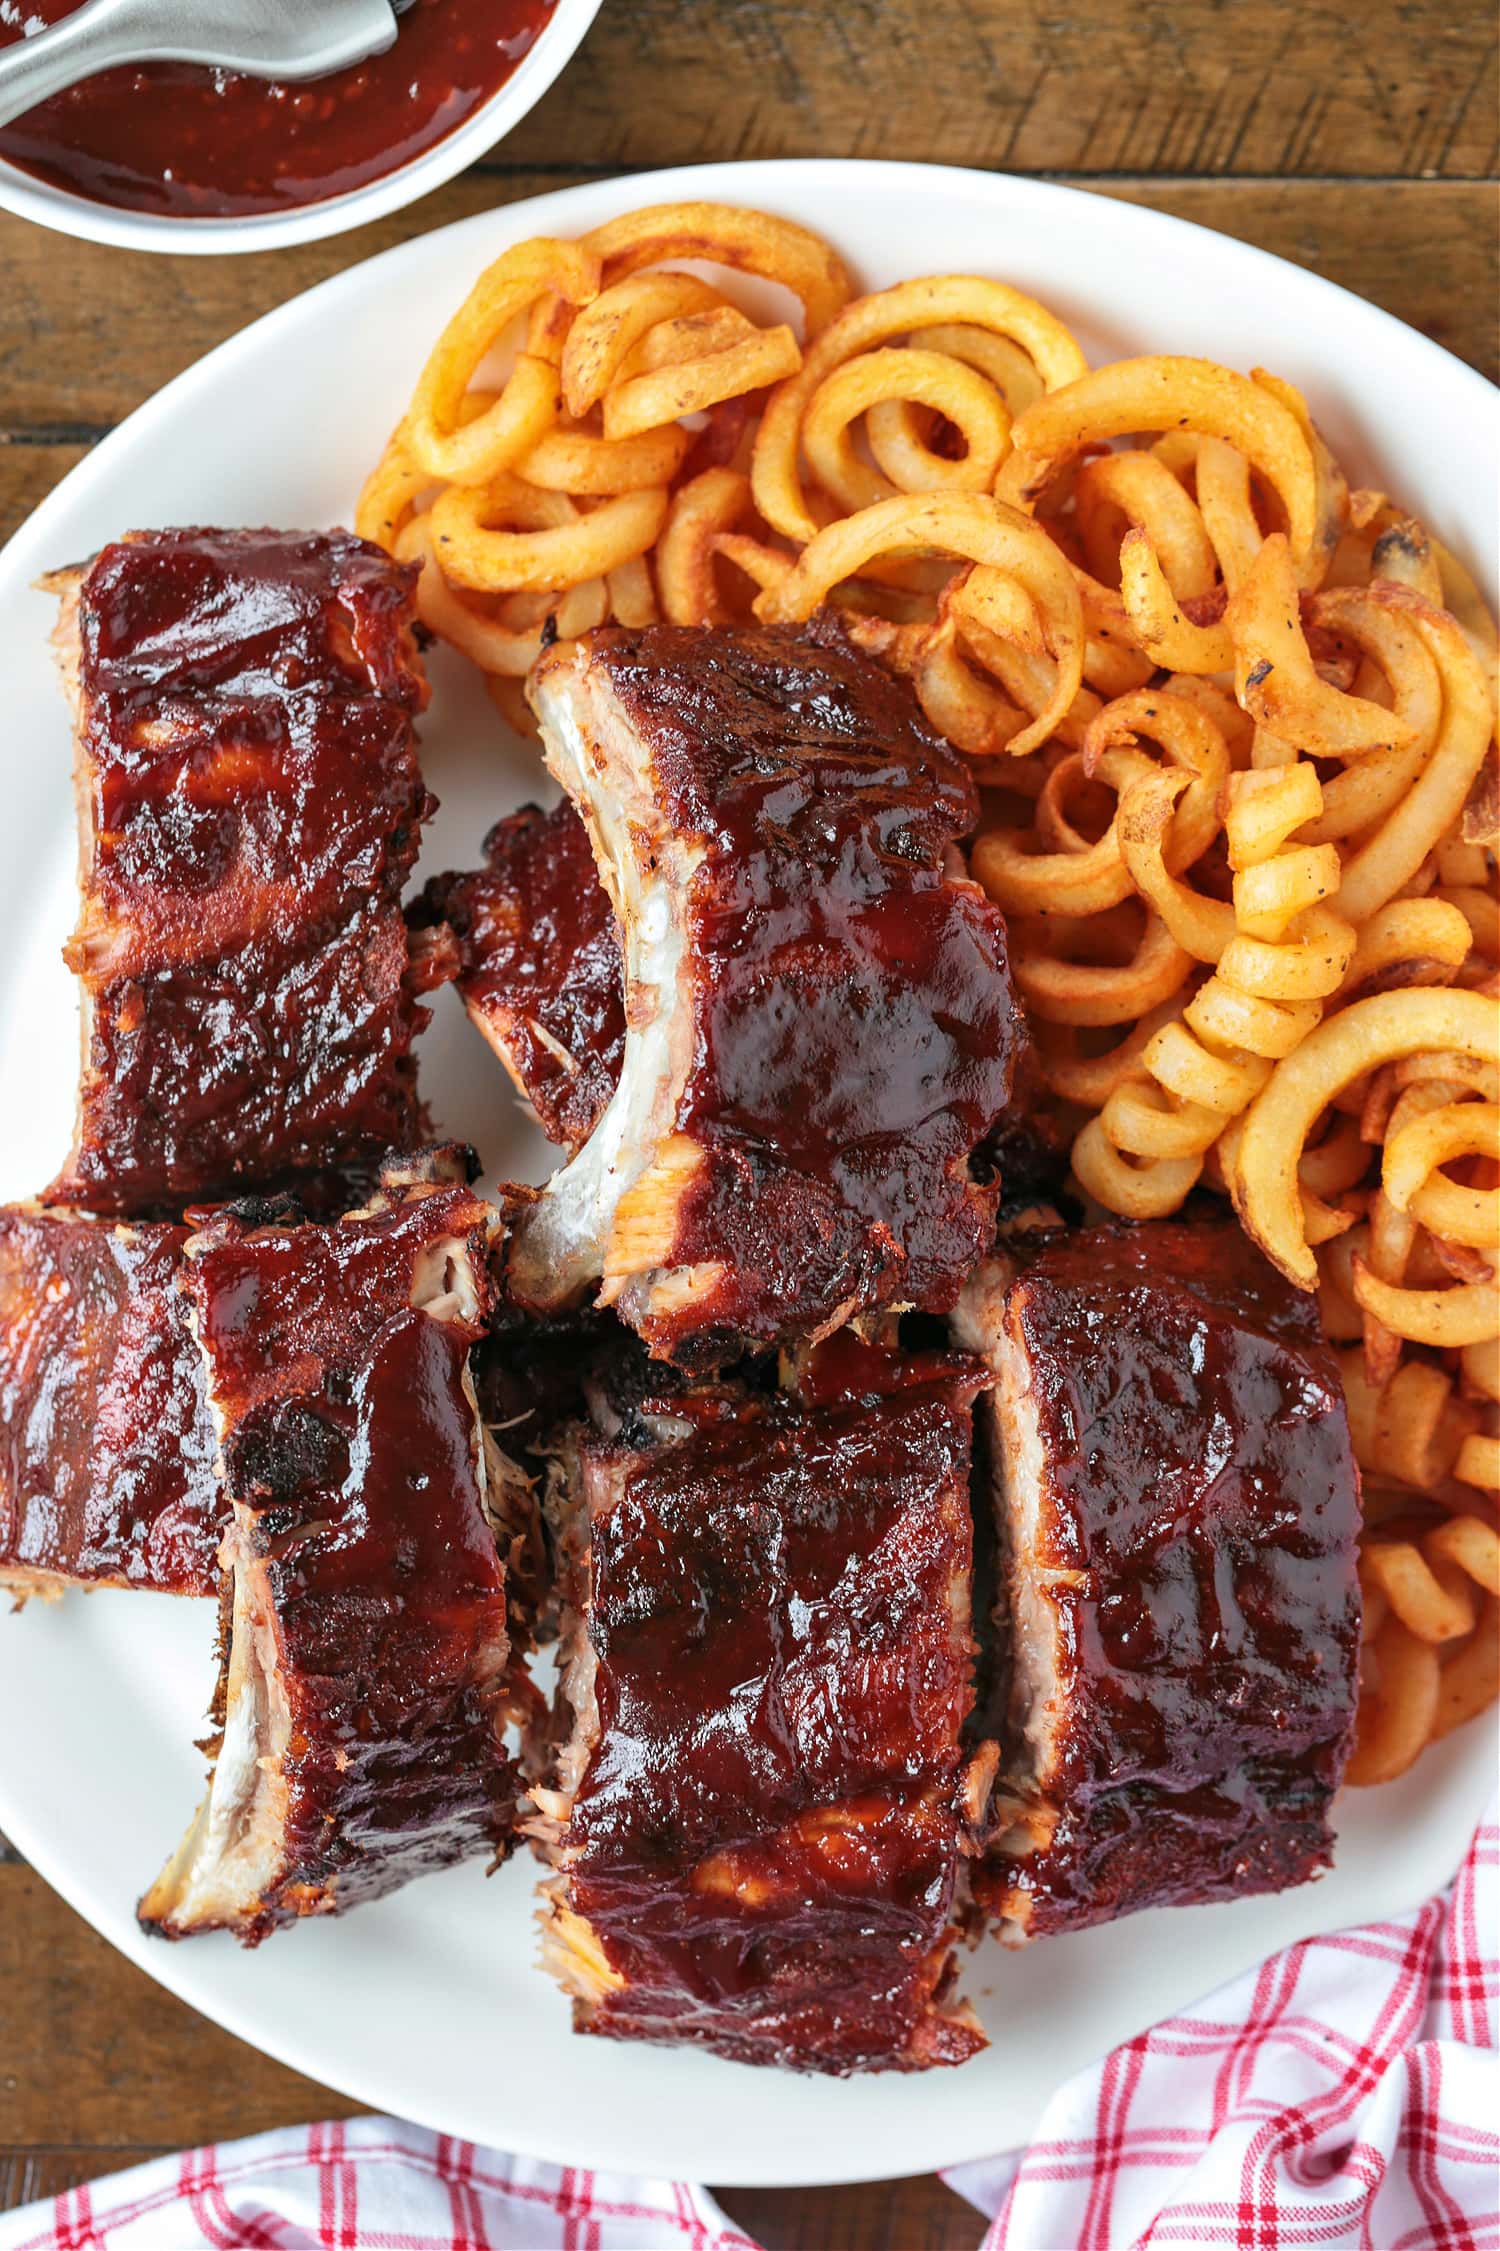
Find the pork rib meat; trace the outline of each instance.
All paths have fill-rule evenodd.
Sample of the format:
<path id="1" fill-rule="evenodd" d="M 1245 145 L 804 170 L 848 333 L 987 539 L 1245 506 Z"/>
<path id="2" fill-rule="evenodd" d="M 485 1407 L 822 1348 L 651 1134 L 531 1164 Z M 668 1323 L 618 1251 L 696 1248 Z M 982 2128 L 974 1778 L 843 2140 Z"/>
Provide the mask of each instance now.
<path id="1" fill-rule="evenodd" d="M 171 1937 L 227 1927 L 251 1945 L 297 1916 L 347 1909 L 430 1869 L 509 1847 L 518 1782 L 503 1730 L 527 1702 L 517 1665 L 526 1630 L 513 1611 L 506 1557 L 525 1532 L 531 1494 L 484 1441 L 468 1367 L 488 1306 L 487 1258 L 497 1215 L 441 1162 L 420 1159 L 388 1172 L 380 1200 L 334 1225 L 255 1225 L 229 1211 L 216 1217 L 189 1245 L 188 1284 L 234 1517 L 227 1537 L 220 1680 L 209 1792 L 183 1843 L 140 1906 L 142 1923 Z"/>
<path id="2" fill-rule="evenodd" d="M 699 2044 L 736 2060 L 831 2073 L 960 2063 L 984 2043 L 975 2019 L 950 1999 L 953 1896 L 965 1831 L 963 1730 L 971 1705 L 969 1460 L 972 1400 L 983 1373 L 956 1355 L 896 1359 L 844 1333 L 804 1366 L 802 1396 L 752 1394 L 742 1383 L 614 1387 L 604 1408 L 609 1432 L 577 1425 L 558 1441 L 546 1508 L 562 1572 L 561 1720 L 556 1770 L 533 1790 L 532 1832 L 560 1870 L 549 1886 L 543 1955 L 573 1999 L 575 2028 L 601 2036 Z"/>
<path id="3" fill-rule="evenodd" d="M 55 640 L 75 719 L 82 914 L 66 953 L 84 994 L 82 1069 L 75 1149 L 46 1200 L 126 1216 L 179 1216 L 188 1204 L 342 1165 L 373 1164 L 388 1147 L 410 1147 L 420 1131 L 411 1040 L 422 1018 L 407 982 L 408 950 L 399 901 L 430 805 L 417 765 L 412 721 L 428 695 L 412 632 L 414 573 L 348 533 L 178 530 L 133 534 L 49 582 L 63 597 Z"/>
<path id="4" fill-rule="evenodd" d="M 1133 1909 L 1279 1889 L 1316 1873 L 1330 1858 L 1329 1806 L 1350 1747 L 1357 1694 L 1359 1484 L 1336 1364 L 1322 1337 L 1315 1303 L 1289 1287 L 1232 1224 L 1106 1226 L 1038 1239 L 1029 1256 L 979 1268 L 961 1300 L 954 1332 L 996 1375 L 984 1412 L 998 1521 L 1002 1618 L 1009 1661 L 1007 1759 L 993 1806 L 997 1835 L 974 1889 L 1013 1943 L 1110 1919 Z"/>
<path id="5" fill-rule="evenodd" d="M 659 626 L 602 629 L 544 655 L 530 682 L 550 766 L 583 813 L 623 933 L 627 1026 L 618 1087 L 589 1138 L 517 1224 L 509 1279 L 519 1300 L 544 1311 L 578 1299 L 593 1284 L 659 1356 L 715 1365 L 745 1347 L 817 1336 L 879 1306 L 948 1307 L 991 1234 L 995 1191 L 975 1178 L 969 1160 L 1005 1107 L 1018 1022 L 999 912 L 952 867 L 954 841 L 975 823 L 976 792 L 961 759 L 926 728 L 907 689 L 852 652 L 835 628 L 718 630 Z"/>

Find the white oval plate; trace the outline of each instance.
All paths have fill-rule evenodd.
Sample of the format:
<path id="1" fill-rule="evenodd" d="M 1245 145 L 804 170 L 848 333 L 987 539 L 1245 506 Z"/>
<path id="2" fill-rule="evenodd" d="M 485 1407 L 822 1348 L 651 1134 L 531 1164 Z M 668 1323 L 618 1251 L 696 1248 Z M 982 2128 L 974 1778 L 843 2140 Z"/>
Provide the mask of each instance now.
<path id="1" fill-rule="evenodd" d="M 1491 1729 L 1478 1722 L 1435 1750 L 1402 1783 L 1343 1801 L 1337 1868 L 1319 1883 L 1275 1898 L 1145 1915 L 1014 1957 L 988 1947 L 964 1966 L 994 2046 L 962 2070 L 839 2084 L 570 2035 L 567 2005 L 533 1963 L 532 1865 L 520 1860 L 487 1884 L 474 1866 L 431 1878 L 344 1921 L 308 1924 L 247 1955 L 225 1937 L 172 1946 L 140 1935 L 133 1905 L 191 1814 L 202 1780 L 193 1742 L 211 1685 L 212 1606 L 110 1592 L 0 1619 L 0 1825 L 74 1908 L 153 1977 L 246 2040 L 355 2097 L 443 2131 L 569 2163 L 739 2183 L 803 2183 L 896 2176 L 986 2155 L 1024 2139 L 1056 2084 L 1106 2049 L 1295 1939 L 1410 1908 L 1449 1878 L 1482 1811 L 1494 1766 Z M 1076 326 L 1091 354 L 1184 349 L 1273 369 L 1300 384 L 1351 471 L 1388 485 L 1489 578 L 1496 534 L 1494 395 L 1480 378 L 1402 325 L 1311 275 L 1192 226 L 1109 200 L 1019 180 L 912 166 L 791 162 L 696 169 L 587 186 L 474 218 L 357 266 L 263 319 L 168 386 L 76 468 L 0 556 L 0 675 L 7 687 L 0 761 L 8 816 L 0 830 L 0 1194 L 19 1196 L 49 1179 L 67 1146 L 75 1072 L 76 1003 L 57 950 L 73 919 L 69 729 L 47 650 L 53 606 L 30 582 L 129 527 L 201 522 L 319 526 L 348 521 L 361 479 L 402 408 L 429 341 L 488 257 L 537 231 L 574 235 L 617 211 L 667 197 L 706 196 L 760 205 L 825 230 L 868 286 L 937 270 L 977 270 L 1032 288 Z M 425 734 L 429 776 L 442 802 L 423 867 L 472 863 L 489 821 L 542 786 L 533 754 L 502 741 L 475 682 L 440 653 Z M 447 992 L 422 1055 L 425 1086 L 442 1125 L 479 1143 L 494 1174 L 544 1176 L 549 1156 Z"/>

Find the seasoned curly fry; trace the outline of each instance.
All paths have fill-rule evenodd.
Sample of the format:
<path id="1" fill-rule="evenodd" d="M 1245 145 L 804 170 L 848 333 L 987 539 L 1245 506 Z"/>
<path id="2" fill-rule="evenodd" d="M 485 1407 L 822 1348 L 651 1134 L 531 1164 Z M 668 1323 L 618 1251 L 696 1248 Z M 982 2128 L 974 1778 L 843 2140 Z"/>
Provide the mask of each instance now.
<path id="1" fill-rule="evenodd" d="M 1117 1096 L 1089 1130 L 1088 1160 L 1096 1174 L 1090 1191 L 1106 1204 L 1118 1178 L 1104 1175 L 1098 1142 L 1113 1135 L 1117 1148 L 1140 1157 L 1171 1157 L 1177 1170 L 1160 1178 L 1184 1178 L 1193 1159 L 1200 1168 L 1216 1143 L 1226 1153 L 1233 1122 L 1259 1092 L 1277 1059 L 1290 1054 L 1319 1020 L 1323 999 L 1338 987 L 1354 945 L 1354 932 L 1319 902 L 1337 882 L 1337 859 L 1330 848 L 1289 847 L 1287 840 L 1320 802 L 1316 771 L 1302 764 L 1227 776 L 1226 841 L 1234 882 L 1228 920 L 1154 868 L 1150 799 L 1131 816 L 1131 850 L 1145 878 L 1140 886 L 1179 942 L 1218 965 L 1175 1022 L 1158 1033 L 1143 1057 L 1164 1098 L 1144 1108 Z M 1341 1220 L 1323 1207 L 1315 1216 L 1321 1238 L 1339 1231 Z"/>
<path id="2" fill-rule="evenodd" d="M 1492 1599 L 1486 1603 L 1481 1621 L 1467 1641 L 1442 1662 L 1436 1709 L 1431 1722 L 1432 1738 L 1437 1741 L 1486 1710 L 1500 1696 L 1500 1604 Z"/>
<path id="3" fill-rule="evenodd" d="M 1319 541 L 1319 482 L 1311 449 L 1295 414 L 1262 387 L 1207 360 L 1161 356 L 1126 360 L 1092 371 L 1037 401 L 1017 422 L 1012 433 L 1013 451 L 1002 472 L 999 492 L 1019 503 L 1036 502 L 1064 464 L 1089 445 L 1133 433 L 1183 428 L 1222 438 L 1235 447 L 1276 492 L 1285 511 L 1294 555 L 1311 555 Z"/>
<path id="4" fill-rule="evenodd" d="M 768 622 L 805 620 L 839 585 L 888 555 L 928 553 L 980 565 L 1003 581 L 1016 580 L 1034 602 L 1055 677 L 1044 709 L 1007 746 L 1016 757 L 1035 747 L 1070 706 L 1081 684 L 1084 641 L 1082 606 L 1077 586 L 1059 551 L 1030 518 L 983 495 L 957 492 L 895 497 L 833 523 L 809 542 L 791 571 L 757 600 L 757 614 Z M 995 610 L 987 599 L 996 583 L 986 576 L 971 592 L 970 616 L 982 630 L 991 631 Z"/>
<path id="5" fill-rule="evenodd" d="M 1461 1158 L 1487 1157 L 1493 1165 L 1500 1157 L 1500 1108 L 1487 1103 L 1448 1103 L 1396 1127 L 1389 1131 L 1384 1151 L 1382 1181 L 1385 1194 L 1399 1211 L 1408 1211 L 1433 1234 L 1483 1250 L 1500 1251 L 1500 1190 L 1461 1186 L 1440 1173 L 1439 1168 Z"/>
<path id="6" fill-rule="evenodd" d="M 501 393 L 483 415 L 472 421 L 462 419 L 463 400 L 480 366 L 513 320 L 544 297 L 557 296 L 574 305 L 586 303 L 599 291 L 601 268 L 599 258 L 579 244 L 539 240 L 509 249 L 485 271 L 432 350 L 413 397 L 406 421 L 406 444 L 413 459 L 430 477 L 480 484 L 514 464 L 554 423 L 561 400 L 556 370 L 546 359 L 523 352 Z"/>
<path id="7" fill-rule="evenodd" d="M 650 549 L 665 522 L 670 502 L 664 486 L 625 492 L 601 502 L 590 514 L 542 527 L 526 524 L 523 512 L 531 496 L 508 477 L 482 487 L 451 486 L 432 504 L 431 521 L 434 550 L 451 585 L 475 591 L 560 591 L 607 573 Z"/>
<path id="8" fill-rule="evenodd" d="M 1500 1486 L 1500 773 L 1495 754 L 1497 629 L 1466 567 L 1395 499 L 1350 487 L 1299 391 L 1272 374 L 1161 354 L 1089 368 L 1076 338 L 1048 307 L 998 277 L 935 275 L 855 297 L 835 249 L 793 221 L 705 202 L 625 213 L 578 243 L 523 243 L 493 262 L 444 332 L 358 503 L 357 529 L 421 568 L 420 620 L 479 666 L 508 725 L 535 734 L 521 682 L 545 641 L 611 623 L 792 627 L 831 608 L 856 646 L 910 684 L 925 718 L 969 758 L 986 800 L 969 867 L 1009 915 L 1013 966 L 1079 1191 L 1130 1219 L 1170 1215 L 1193 1193 L 1229 1195 L 1248 1232 L 1300 1288 L 1315 1289 L 1340 1358 L 1364 1497 L 1365 1683 L 1352 1781 L 1387 1780 L 1496 1697 Z"/>
<path id="9" fill-rule="evenodd" d="M 1201 623 L 1184 615 L 1157 554 L 1145 533 L 1133 525 L 1122 540 L 1120 551 L 1121 595 L 1135 638 L 1157 667 L 1204 676 L 1228 670 L 1233 661 L 1233 643 L 1228 624 L 1224 619 Z"/>
<path id="10" fill-rule="evenodd" d="M 705 331 L 674 338 L 670 356 L 636 374 L 622 377 L 606 391 L 601 405 L 605 440 L 621 442 L 642 433 L 674 425 L 682 418 L 777 382 L 797 368 L 802 357 L 793 332 L 785 325 L 758 331 L 741 321 L 737 331 L 720 340 Z M 648 345 L 661 331 L 650 331 L 644 342 Z M 688 322 L 664 324 L 682 331 Z M 689 316 L 689 320 L 708 321 L 706 316 Z"/>
<path id="11" fill-rule="evenodd" d="M 1340 989 L 1349 998 L 1412 984 L 1428 986 L 1448 984 L 1471 951 L 1471 930 L 1459 911 L 1438 898 L 1398 899 L 1377 910 L 1361 928 Z"/>
<path id="12" fill-rule="evenodd" d="M 1080 348 L 1065 327 L 1036 300 L 1000 283 L 969 276 L 939 276 L 905 283 L 851 303 L 811 344 L 799 374 L 780 387 L 768 402 L 756 440 L 753 473 L 757 508 L 773 529 L 804 543 L 819 529 L 803 487 L 798 457 L 805 413 L 818 388 L 842 365 L 905 336 L 920 350 L 915 333 L 934 324 L 955 324 L 1022 348 L 1044 388 L 1052 389 L 1082 374 L 1085 364 Z M 960 364 L 973 365 L 973 349 L 961 356 Z"/>
<path id="13" fill-rule="evenodd" d="M 1356 1743 L 1345 1774 L 1350 1785 L 1368 1785 L 1395 1779 L 1412 1765 L 1431 1736 L 1438 1717 L 1442 1669 L 1434 1646 L 1411 1633 L 1398 1617 L 1388 1615 L 1371 1644 L 1375 1684 L 1361 1699 Z"/>
<path id="14" fill-rule="evenodd" d="M 1413 989 L 1356 1002 L 1323 1023 L 1282 1061 L 1250 1111 L 1240 1149 L 1235 1203 L 1247 1228 L 1277 1265 L 1300 1287 L 1311 1289 L 1316 1284 L 1316 1268 L 1303 1240 L 1291 1187 L 1299 1155 L 1314 1123 L 1336 1093 L 1361 1073 L 1422 1049 L 1449 1046 L 1484 1061 L 1493 1053 L 1498 1033 L 1495 1006 L 1475 994 Z"/>
<path id="15" fill-rule="evenodd" d="M 719 539 L 747 516 L 751 508 L 749 478 L 727 468 L 712 468 L 677 490 L 656 549 L 657 576 L 663 613 L 670 622 L 682 624 L 720 624 L 729 614 L 716 582 L 715 567 Z"/>
<path id="16" fill-rule="evenodd" d="M 1411 739 L 1412 724 L 1389 708 L 1329 687 L 1315 671 L 1300 620 L 1297 583 L 1287 539 L 1277 533 L 1267 537 L 1228 605 L 1227 620 L 1238 702 L 1259 725 L 1295 742 L 1305 752 L 1345 758 L 1383 748 L 1397 748 Z"/>
<path id="17" fill-rule="evenodd" d="M 581 422 L 609 388 L 632 349 L 646 334 L 663 322 L 724 307 L 729 301 L 703 280 L 677 272 L 634 273 L 602 290 L 571 322 L 563 342 L 559 364 L 567 412 Z"/>
<path id="18" fill-rule="evenodd" d="M 688 202 L 646 207 L 605 222 L 586 237 L 583 247 L 602 262 L 606 286 L 629 275 L 676 260 L 698 260 L 779 283 L 800 300 L 809 339 L 823 330 L 845 304 L 850 294 L 847 272 L 833 247 L 810 229 L 766 213 L 710 202 Z"/>
<path id="19" fill-rule="evenodd" d="M 1495 713 L 1491 687 L 1455 621 L 1404 589 L 1392 587 L 1387 598 L 1400 603 L 1434 661 L 1442 685 L 1443 717 L 1428 762 L 1404 798 L 1344 863 L 1341 893 L 1344 910 L 1358 923 L 1411 882 L 1425 858 L 1458 819 L 1494 735 Z"/>

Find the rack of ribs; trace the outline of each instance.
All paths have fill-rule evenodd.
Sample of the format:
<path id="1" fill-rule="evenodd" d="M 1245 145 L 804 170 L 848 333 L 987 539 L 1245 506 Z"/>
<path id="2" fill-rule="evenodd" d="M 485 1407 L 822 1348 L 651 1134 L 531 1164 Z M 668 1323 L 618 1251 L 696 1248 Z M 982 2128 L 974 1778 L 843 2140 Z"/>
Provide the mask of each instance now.
<path id="1" fill-rule="evenodd" d="M 528 1707 L 519 1658 L 528 1638 L 508 1566 L 528 1539 L 531 1494 L 481 1431 L 468 1365 L 488 1309 L 487 1259 L 497 1218 L 445 1152 L 388 1168 L 376 1203 L 333 1224 L 258 1224 L 229 1210 L 215 1217 L 189 1244 L 185 1272 L 233 1516 L 224 1547 L 220 1674 L 208 1795 L 181 1846 L 140 1905 L 142 1923 L 174 1938 L 223 1927 L 251 1945 L 298 1916 L 343 1910 L 461 1858 L 509 1849 L 518 1783 L 504 1728 Z"/>
<path id="2" fill-rule="evenodd" d="M 1330 1858 L 1329 1806 L 1349 1751 L 1356 1699 L 1360 1614 L 1355 1562 L 1360 1496 L 1341 1388 L 1313 1301 L 1288 1286 L 1232 1224 L 1156 1224 L 1041 1235 L 1019 1259 L 988 1262 L 970 1279 L 954 1321 L 957 1340 L 984 1358 L 996 1378 L 986 1409 L 1009 1665 L 1009 1760 L 993 1804 L 997 1832 L 974 1891 L 1010 1943 L 1086 1926 L 1135 1909 L 1278 1889 L 1316 1874 Z"/>
<path id="3" fill-rule="evenodd" d="M 589 1139 L 618 1082 L 626 1028 L 619 932 L 608 894 L 598 881 L 586 826 L 566 800 L 548 813 L 530 805 L 496 824 L 485 840 L 483 870 L 433 878 L 409 918 L 418 934 L 446 927 L 454 942 L 456 984 L 471 1020 L 491 1045 L 548 1139 L 574 1151 Z"/>
<path id="4" fill-rule="evenodd" d="M 853 653 L 835 630 L 604 628 L 544 655 L 529 683 L 551 769 L 582 811 L 623 934 L 627 1022 L 618 1085 L 591 1135 L 516 1223 L 509 1285 L 522 1304 L 551 1312 L 594 1285 L 659 1356 L 706 1367 L 749 1347 L 827 1334 L 851 1317 L 894 1304 L 946 1310 L 992 1233 L 995 1196 L 969 1163 L 1005 1106 L 1018 1023 L 1000 916 L 974 885 L 951 872 L 954 840 L 975 824 L 976 792 L 962 761 L 924 726 L 907 690 Z"/>
<path id="5" fill-rule="evenodd" d="M 634 1383 L 608 1385 L 607 1432 L 582 1423 L 556 1437 L 546 1504 L 564 1600 L 556 1768 L 533 1792 L 529 1830 L 558 1869 L 546 1888 L 543 1956 L 574 2000 L 575 2030 L 617 2038 L 695 2043 L 735 2060 L 832 2073 L 959 2063 L 985 2043 L 969 2011 L 951 2002 L 952 1900 L 965 1829 L 967 1771 L 961 1738 L 971 1701 L 969 1456 L 973 1399 L 984 1375 L 951 1353 L 896 1359 L 844 1332 L 803 1365 L 800 1396 L 756 1394 L 734 1381 L 688 1387 L 667 1368 L 659 1397 Z"/>
<path id="6" fill-rule="evenodd" d="M 428 696 L 412 633 L 414 572 L 348 533 L 178 530 L 134 534 L 48 582 L 63 597 L 55 641 L 75 720 L 75 789 L 80 821 L 80 921 L 65 954 L 83 986 L 83 1055 L 75 1147 L 46 1201 L 127 1216 L 176 1216 L 190 1203 L 328 1168 L 374 1163 L 388 1147 L 410 1147 L 420 1131 L 411 1040 L 422 1018 L 407 980 L 408 948 L 399 902 L 431 804 L 417 768 L 412 720 Z"/>
<path id="7" fill-rule="evenodd" d="M 168 1224 L 115 1225 L 88 1215 L 25 1205 L 0 1209 L 0 1586 L 15 1595 L 54 1598 L 71 1586 L 113 1585 L 209 1597 L 218 1590 L 216 1555 L 227 1516 L 205 1404 L 201 1357 L 176 1283 L 188 1230 Z"/>

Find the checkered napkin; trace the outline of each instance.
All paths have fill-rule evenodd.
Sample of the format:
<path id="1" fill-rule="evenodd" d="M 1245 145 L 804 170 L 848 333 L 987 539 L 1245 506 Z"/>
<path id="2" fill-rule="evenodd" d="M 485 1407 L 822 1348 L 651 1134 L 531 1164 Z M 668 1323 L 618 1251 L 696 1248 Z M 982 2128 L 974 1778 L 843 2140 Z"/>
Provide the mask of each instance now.
<path id="1" fill-rule="evenodd" d="M 1026 2150 L 948 2174 L 949 2183 L 995 2217 L 983 2251 L 1135 2251 L 1136 2245 L 1238 2251 L 1500 2251 L 1500 1808 L 1492 1807 L 1449 1890 L 1408 1916 L 1309 1940 L 1278 1954 L 1194 2008 L 1127 2043 L 1056 2093 Z"/>
<path id="2" fill-rule="evenodd" d="M 1196 2008 L 1129 2042 L 1057 2093 L 1026 2151 L 951 2174 L 952 2184 L 995 2217 L 984 2251 L 1120 2251 L 1144 2245 L 1249 2251 L 1500 2251 L 1500 1827 L 1493 1815 L 1480 1829 L 1453 1886 L 1411 1916 L 1295 1945 Z M 555 2167 L 488 2151 L 384 2118 L 267 2134 L 153 2163 L 0 2219 L 0 2251 L 544 2251 L 758 2251 L 700 2188 Z"/>

